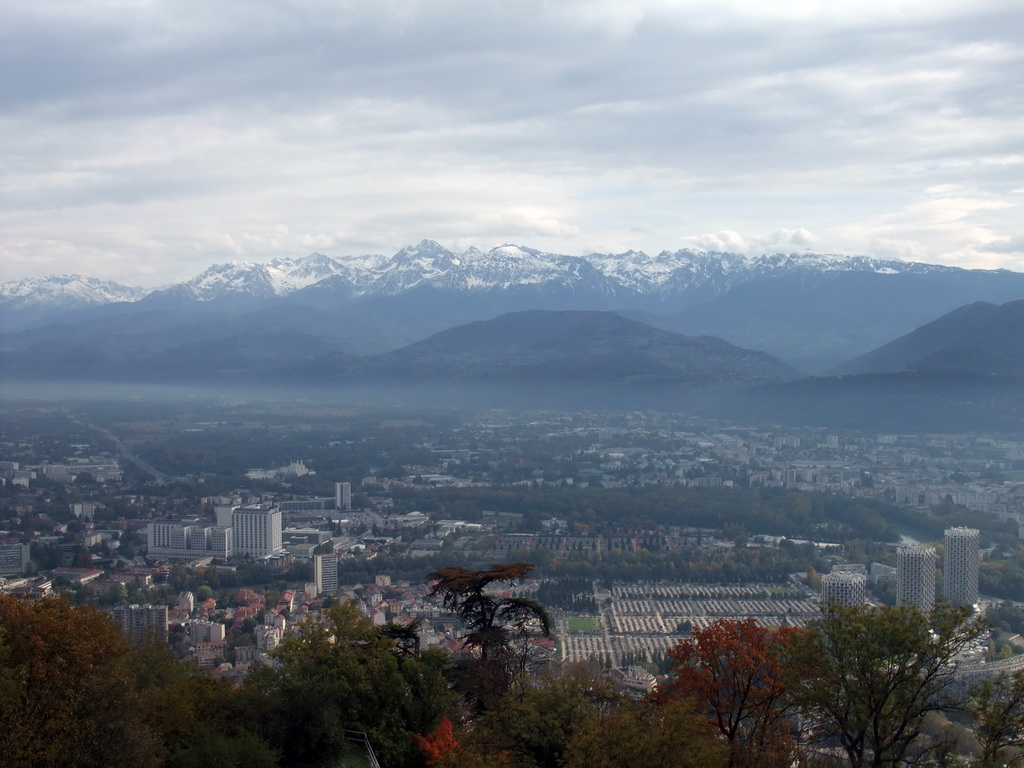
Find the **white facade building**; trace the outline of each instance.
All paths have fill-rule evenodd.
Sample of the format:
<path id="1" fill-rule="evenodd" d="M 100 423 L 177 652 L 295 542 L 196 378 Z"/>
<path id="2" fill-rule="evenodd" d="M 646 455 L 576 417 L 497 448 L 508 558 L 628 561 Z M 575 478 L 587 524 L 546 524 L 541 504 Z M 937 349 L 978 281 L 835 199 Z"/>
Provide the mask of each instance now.
<path id="1" fill-rule="evenodd" d="M 352 509 L 351 484 L 347 482 L 339 482 L 335 484 L 336 493 L 335 504 L 337 510 L 349 511 Z"/>
<path id="2" fill-rule="evenodd" d="M 897 549 L 897 604 L 902 605 L 914 605 L 923 613 L 928 614 L 933 607 L 935 595 L 935 551 L 933 547 L 918 545 L 903 545 Z"/>
<path id="3" fill-rule="evenodd" d="M 821 579 L 821 601 L 824 610 L 831 605 L 836 605 L 847 607 L 863 605 L 867 598 L 866 589 L 866 575 L 853 571 L 836 571 L 823 575 Z"/>
<path id="4" fill-rule="evenodd" d="M 964 527 L 946 529 L 944 537 L 944 550 L 943 577 L 944 599 L 954 606 L 973 605 L 978 602 L 979 592 L 978 587 L 980 559 L 980 539 L 978 530 Z"/>
<path id="5" fill-rule="evenodd" d="M 250 555 L 258 558 L 274 556 L 283 552 L 282 517 L 280 510 L 268 505 L 246 507 L 238 507 L 232 511 L 232 526 L 234 534 L 234 550 L 236 555 Z"/>
<path id="6" fill-rule="evenodd" d="M 332 553 L 324 555 L 314 555 L 313 559 L 314 571 L 314 582 L 317 595 L 326 594 L 335 594 L 338 589 L 338 560 L 336 555 Z"/>
<path id="7" fill-rule="evenodd" d="M 176 559 L 195 559 L 207 557 L 226 559 L 232 555 L 232 529 L 204 524 L 188 525 L 178 521 L 158 521 L 147 524 L 147 539 L 148 555 Z"/>

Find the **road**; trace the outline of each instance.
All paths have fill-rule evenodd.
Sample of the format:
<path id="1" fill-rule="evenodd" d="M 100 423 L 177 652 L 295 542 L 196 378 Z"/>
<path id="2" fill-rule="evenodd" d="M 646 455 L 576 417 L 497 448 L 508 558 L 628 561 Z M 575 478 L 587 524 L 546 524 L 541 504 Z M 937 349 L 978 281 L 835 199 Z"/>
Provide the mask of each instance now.
<path id="1" fill-rule="evenodd" d="M 161 472 L 151 465 L 140 458 L 125 445 L 120 438 L 107 429 L 85 422 L 76 419 L 72 419 L 77 423 L 83 426 L 99 432 L 107 437 L 115 443 L 120 457 L 126 461 L 135 465 L 154 478 L 154 482 L 159 485 L 165 485 L 167 481 L 167 475 Z"/>

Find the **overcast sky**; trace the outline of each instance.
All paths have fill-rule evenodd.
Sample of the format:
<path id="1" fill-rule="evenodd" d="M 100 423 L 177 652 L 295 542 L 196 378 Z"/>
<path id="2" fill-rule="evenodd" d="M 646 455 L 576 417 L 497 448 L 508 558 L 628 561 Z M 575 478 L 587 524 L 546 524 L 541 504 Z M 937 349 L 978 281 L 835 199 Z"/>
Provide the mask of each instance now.
<path id="1" fill-rule="evenodd" d="M 697 248 L 757 253 L 801 250 L 894 257 L 969 267 L 1024 269 L 1024 5 L 1018 0 L 716 0 L 712 2 L 565 0 L 288 0 L 282 3 L 253 0 L 0 0 L 0 281 L 71 271 L 149 288 L 191 277 L 215 262 L 307 255 L 388 254 L 426 237 L 456 249 L 517 243 L 566 254 Z"/>

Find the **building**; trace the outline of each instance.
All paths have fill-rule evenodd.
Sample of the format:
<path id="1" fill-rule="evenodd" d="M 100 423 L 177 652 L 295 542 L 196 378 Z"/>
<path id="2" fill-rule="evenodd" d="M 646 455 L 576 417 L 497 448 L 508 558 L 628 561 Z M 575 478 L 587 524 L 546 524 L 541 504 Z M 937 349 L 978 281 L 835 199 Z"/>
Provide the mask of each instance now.
<path id="1" fill-rule="evenodd" d="M 254 634 L 258 650 L 263 653 L 268 653 L 279 645 L 283 636 L 283 630 L 279 627 L 271 625 L 259 625 L 255 627 Z"/>
<path id="2" fill-rule="evenodd" d="M 336 554 L 330 554 L 313 556 L 315 590 L 317 595 L 328 594 L 336 594 L 338 587 L 338 560 Z"/>
<path id="3" fill-rule="evenodd" d="M 863 605 L 866 600 L 866 575 L 855 571 L 834 571 L 821 577 L 821 603 L 825 610 L 831 605 L 847 607 Z"/>
<path id="4" fill-rule="evenodd" d="M 194 644 L 214 642 L 224 642 L 226 634 L 226 629 L 225 625 L 218 622 L 197 619 L 189 622 L 189 634 L 191 642 Z"/>
<path id="5" fill-rule="evenodd" d="M 121 626 L 122 630 L 133 642 L 141 644 L 153 640 L 166 643 L 168 632 L 168 607 L 146 604 L 120 606 L 113 608 L 113 619 Z"/>
<path id="6" fill-rule="evenodd" d="M 293 513 L 323 511 L 330 510 L 335 507 L 335 499 L 331 497 L 316 497 L 318 498 L 284 501 L 278 502 L 278 507 L 282 513 Z"/>
<path id="7" fill-rule="evenodd" d="M 30 557 L 30 548 L 28 544 L 17 543 L 0 545 L 0 574 L 4 575 L 13 574 L 23 574 L 28 568 Z"/>
<path id="8" fill-rule="evenodd" d="M 226 559 L 233 554 L 232 529 L 204 524 L 189 525 L 178 521 L 158 521 L 147 524 L 147 535 L 148 555 L 156 557 L 164 557 L 174 559 L 196 559 L 206 557 Z"/>
<path id="9" fill-rule="evenodd" d="M 979 567 L 980 561 L 980 539 L 978 530 L 964 527 L 946 529 L 944 537 L 943 580 L 943 594 L 946 601 L 954 606 L 973 605 L 978 602 Z"/>
<path id="10" fill-rule="evenodd" d="M 919 545 L 903 545 L 897 549 L 897 604 L 902 605 L 914 605 L 923 613 L 929 613 L 933 607 L 935 595 L 935 550 L 931 547 Z"/>
<path id="11" fill-rule="evenodd" d="M 278 508 L 267 505 L 257 505 L 235 508 L 231 516 L 234 535 L 234 551 L 236 555 L 250 555 L 257 558 L 271 557 L 284 552 L 282 532 L 282 514 Z"/>
<path id="12" fill-rule="evenodd" d="M 339 482 L 335 484 L 336 493 L 335 502 L 335 507 L 337 510 L 350 511 L 352 508 L 351 484 L 347 482 Z"/>

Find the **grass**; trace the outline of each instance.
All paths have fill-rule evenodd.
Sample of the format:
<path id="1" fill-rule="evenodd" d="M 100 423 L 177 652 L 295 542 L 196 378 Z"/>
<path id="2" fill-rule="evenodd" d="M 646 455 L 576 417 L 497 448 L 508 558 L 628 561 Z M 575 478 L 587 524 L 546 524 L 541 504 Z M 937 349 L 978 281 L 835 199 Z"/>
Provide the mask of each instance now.
<path id="1" fill-rule="evenodd" d="M 591 618 L 569 618 L 567 621 L 569 630 L 575 632 L 595 632 L 599 630 L 599 625 L 597 619 Z"/>

